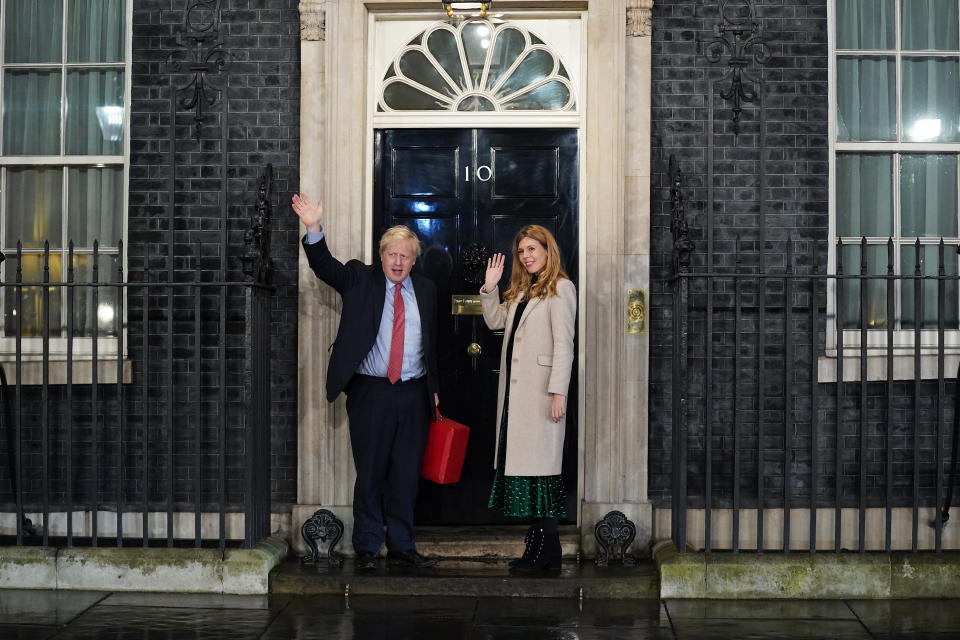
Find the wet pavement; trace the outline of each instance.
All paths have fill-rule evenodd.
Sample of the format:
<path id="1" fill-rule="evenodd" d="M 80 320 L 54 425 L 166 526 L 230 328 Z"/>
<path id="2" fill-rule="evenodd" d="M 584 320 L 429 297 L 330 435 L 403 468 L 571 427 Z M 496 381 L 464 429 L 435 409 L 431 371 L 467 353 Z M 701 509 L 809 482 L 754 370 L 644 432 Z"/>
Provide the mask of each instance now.
<path id="1" fill-rule="evenodd" d="M 531 598 L 361 596 L 301 595 L 237 596 L 0 590 L 0 640 L 87 639 L 324 639 L 531 639 L 569 640 L 696 639 L 804 639 L 943 640 L 960 638 L 960 600 L 838 601 L 698 601 L 535 599 Z"/>

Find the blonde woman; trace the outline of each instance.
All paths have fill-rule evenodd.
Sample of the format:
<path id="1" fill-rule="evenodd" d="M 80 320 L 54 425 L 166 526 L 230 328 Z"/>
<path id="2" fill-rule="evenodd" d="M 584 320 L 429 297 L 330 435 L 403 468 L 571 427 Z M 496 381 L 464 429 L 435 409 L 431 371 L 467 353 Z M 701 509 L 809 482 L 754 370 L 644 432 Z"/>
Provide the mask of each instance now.
<path id="1" fill-rule="evenodd" d="M 559 248 L 552 234 L 541 225 L 528 225 L 520 230 L 514 241 L 510 285 L 501 303 L 498 288 L 505 264 L 504 254 L 496 254 L 488 260 L 485 282 L 480 292 L 484 319 L 489 329 L 504 329 L 498 389 L 497 434 L 494 481 L 488 506 L 502 510 L 505 515 L 533 518 L 522 557 L 511 562 L 511 569 L 527 573 L 561 568 L 561 552 L 557 522 L 566 516 L 566 494 L 561 471 L 568 394 L 573 361 L 576 306 L 576 288 L 561 268 Z"/>

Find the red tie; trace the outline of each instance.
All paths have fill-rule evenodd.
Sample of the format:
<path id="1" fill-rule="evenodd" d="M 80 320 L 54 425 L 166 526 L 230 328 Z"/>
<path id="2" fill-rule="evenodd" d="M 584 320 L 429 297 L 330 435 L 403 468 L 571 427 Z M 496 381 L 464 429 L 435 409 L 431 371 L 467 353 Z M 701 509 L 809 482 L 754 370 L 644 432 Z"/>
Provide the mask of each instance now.
<path id="1" fill-rule="evenodd" d="M 394 309 L 393 326 L 391 344 L 387 375 L 388 380 L 393 384 L 397 382 L 401 376 L 403 354 L 404 338 L 404 328 L 405 316 L 404 305 L 401 293 L 401 284 L 396 284 L 394 299 Z"/>

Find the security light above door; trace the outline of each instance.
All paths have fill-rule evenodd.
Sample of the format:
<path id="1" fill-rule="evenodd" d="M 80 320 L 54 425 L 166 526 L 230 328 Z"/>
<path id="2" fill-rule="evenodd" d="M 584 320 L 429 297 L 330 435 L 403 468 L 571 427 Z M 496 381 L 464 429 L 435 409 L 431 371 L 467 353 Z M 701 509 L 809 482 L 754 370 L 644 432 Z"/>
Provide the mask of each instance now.
<path id="1" fill-rule="evenodd" d="M 466 12 L 480 10 L 480 17 L 486 17 L 487 11 L 492 4 L 492 0 L 480 2 L 441 2 L 448 16 L 452 18 L 455 12 L 468 11 Z"/>

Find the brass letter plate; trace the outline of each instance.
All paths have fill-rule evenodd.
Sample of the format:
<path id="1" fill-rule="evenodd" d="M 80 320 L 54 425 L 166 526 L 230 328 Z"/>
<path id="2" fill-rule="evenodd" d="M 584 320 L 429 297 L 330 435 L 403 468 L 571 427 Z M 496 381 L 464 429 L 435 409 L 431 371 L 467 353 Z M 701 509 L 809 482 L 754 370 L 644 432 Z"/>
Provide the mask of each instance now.
<path id="1" fill-rule="evenodd" d="M 452 306 L 451 313 L 454 315 L 482 315 L 482 308 L 481 299 L 479 294 L 455 294 L 451 296 L 452 298 Z"/>
<path id="2" fill-rule="evenodd" d="M 646 294 L 644 290 L 627 290 L 626 334 L 644 334 L 646 330 L 647 304 L 646 299 Z"/>

